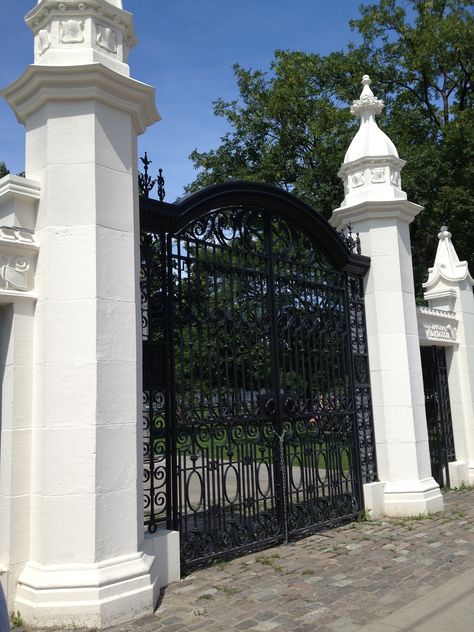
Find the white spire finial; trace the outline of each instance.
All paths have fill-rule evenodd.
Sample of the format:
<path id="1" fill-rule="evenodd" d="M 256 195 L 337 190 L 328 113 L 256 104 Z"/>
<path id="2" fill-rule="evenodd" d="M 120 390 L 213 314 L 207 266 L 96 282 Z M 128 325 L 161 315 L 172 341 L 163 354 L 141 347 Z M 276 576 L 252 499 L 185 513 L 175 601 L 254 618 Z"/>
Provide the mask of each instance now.
<path id="1" fill-rule="evenodd" d="M 377 125 L 376 117 L 382 110 L 384 106 L 383 101 L 374 96 L 370 86 L 372 82 L 368 74 L 364 74 L 361 81 L 362 89 L 359 99 L 354 101 L 351 108 L 351 113 L 360 118 L 360 126 L 351 143 L 345 155 L 344 162 L 338 174 L 344 182 L 345 196 L 342 206 L 348 206 L 366 201 L 406 200 L 406 194 L 401 188 L 400 172 L 405 162 L 398 157 L 397 149 L 392 141 Z"/>
<path id="2" fill-rule="evenodd" d="M 451 234 L 448 230 L 448 228 L 447 226 L 443 226 L 440 228 L 440 232 L 438 234 L 438 239 L 440 240 L 447 239 L 451 239 L 452 235 Z"/>
<path id="3" fill-rule="evenodd" d="M 467 261 L 460 261 L 456 251 L 451 240 L 451 234 L 448 230 L 447 226 L 442 226 L 438 235 L 439 242 L 433 267 L 428 270 L 429 274 L 427 282 L 422 285 L 428 294 L 434 290 L 438 285 L 440 281 L 457 282 L 464 281 L 467 277 L 472 285 L 474 282 L 469 271 Z"/>
<path id="4" fill-rule="evenodd" d="M 361 84 L 363 85 L 363 89 L 361 94 L 361 98 L 365 97 L 364 96 L 368 97 L 372 97 L 374 96 L 372 91 L 370 88 L 370 86 L 372 82 L 369 75 L 365 74 L 362 79 Z"/>
<path id="5" fill-rule="evenodd" d="M 381 100 L 375 97 L 370 87 L 372 82 L 369 75 L 365 74 L 362 79 L 363 90 L 362 91 L 359 99 L 354 101 L 350 110 L 353 115 L 360 116 L 361 118 L 368 115 L 372 115 L 374 116 L 380 114 L 384 106 L 384 102 Z"/>

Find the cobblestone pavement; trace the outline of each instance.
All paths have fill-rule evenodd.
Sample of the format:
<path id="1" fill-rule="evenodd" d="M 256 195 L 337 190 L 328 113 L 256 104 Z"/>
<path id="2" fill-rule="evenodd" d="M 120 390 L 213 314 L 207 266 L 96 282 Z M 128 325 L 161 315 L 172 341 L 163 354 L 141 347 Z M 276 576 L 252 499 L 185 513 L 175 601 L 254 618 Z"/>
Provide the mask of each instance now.
<path id="1" fill-rule="evenodd" d="M 155 615 L 134 623 L 114 627 L 108 632 L 172 632 L 185 631 L 226 632 L 230 631 L 275 632 L 353 632 L 429 592 L 472 566 L 474 559 L 474 491 L 448 491 L 445 496 L 445 513 L 428 517 L 411 519 L 390 519 L 353 523 L 309 537 L 294 544 L 270 549 L 196 571 L 180 582 L 169 586 Z"/>

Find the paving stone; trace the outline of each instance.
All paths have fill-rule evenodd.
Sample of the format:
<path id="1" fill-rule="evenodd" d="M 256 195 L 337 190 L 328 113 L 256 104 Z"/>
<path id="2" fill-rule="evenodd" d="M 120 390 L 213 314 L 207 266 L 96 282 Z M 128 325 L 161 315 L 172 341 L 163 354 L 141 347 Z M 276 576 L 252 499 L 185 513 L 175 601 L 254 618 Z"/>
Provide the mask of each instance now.
<path id="1" fill-rule="evenodd" d="M 257 622 L 253 620 L 246 620 L 235 626 L 237 631 L 238 630 L 248 630 L 253 629 L 256 624 L 257 626 Z"/>
<path id="2" fill-rule="evenodd" d="M 259 622 L 257 625 L 252 628 L 250 628 L 256 632 L 270 632 L 268 631 L 273 630 L 276 628 L 280 627 L 278 623 L 270 621 L 262 621 L 264 622 Z"/>
<path id="3" fill-rule="evenodd" d="M 364 625 L 393 612 L 471 567 L 474 554 L 474 491 L 445 493 L 445 514 L 411 522 L 393 519 L 344 525 L 323 534 L 319 533 L 288 546 L 273 548 L 258 555 L 274 556 L 274 566 L 283 566 L 283 573 L 256 562 L 256 553 L 225 563 L 225 570 L 216 566 L 195 571 L 183 580 L 167 587 L 156 614 L 140 621 L 111 628 L 106 632 L 202 632 L 270 631 L 275 632 L 354 632 Z M 208 595 L 212 599 L 197 599 L 201 595 Z M 223 588 L 232 589 L 232 594 L 226 594 Z M 305 570 L 315 574 L 303 574 Z M 58 630 L 48 632 L 67 632 Z"/>

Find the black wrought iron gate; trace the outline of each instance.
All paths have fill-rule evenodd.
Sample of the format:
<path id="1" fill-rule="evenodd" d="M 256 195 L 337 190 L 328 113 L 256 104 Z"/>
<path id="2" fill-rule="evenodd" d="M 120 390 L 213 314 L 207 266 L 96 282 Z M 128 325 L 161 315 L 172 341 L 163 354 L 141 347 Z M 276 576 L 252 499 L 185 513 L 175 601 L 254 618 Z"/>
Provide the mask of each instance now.
<path id="1" fill-rule="evenodd" d="M 425 399 L 425 404 L 432 475 L 441 487 L 450 487 L 448 462 L 456 460 L 450 404 L 445 348 L 436 346 L 429 347 L 421 347 L 421 353 Z"/>
<path id="2" fill-rule="evenodd" d="M 187 567 L 286 540 L 359 515 L 362 510 L 362 482 L 375 480 L 376 473 L 362 288 L 362 277 L 370 261 L 352 252 L 332 228 L 308 207 L 286 193 L 261 185 L 235 183 L 205 190 L 175 205 L 145 199 L 141 200 L 141 280 L 143 324 L 145 492 L 145 521 L 151 531 L 162 525 L 180 531 L 182 563 Z"/>

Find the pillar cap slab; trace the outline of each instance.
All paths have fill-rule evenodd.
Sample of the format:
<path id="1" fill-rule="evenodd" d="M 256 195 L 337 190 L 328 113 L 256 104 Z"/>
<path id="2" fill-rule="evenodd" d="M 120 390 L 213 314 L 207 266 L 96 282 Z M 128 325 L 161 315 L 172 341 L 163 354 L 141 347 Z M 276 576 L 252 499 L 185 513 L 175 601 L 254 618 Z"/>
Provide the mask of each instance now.
<path id="1" fill-rule="evenodd" d="M 151 86 L 122 75 L 99 63 L 75 66 L 46 66 L 30 65 L 19 79 L 0 92 L 14 111 L 19 122 L 25 125 L 27 118 L 49 101 L 80 101 L 93 100 L 130 114 L 137 134 L 143 133 L 147 127 L 161 119 L 155 104 L 155 89 Z"/>
<path id="2" fill-rule="evenodd" d="M 423 209 L 423 207 L 406 200 L 399 200 L 365 201 L 355 205 L 343 207 L 334 210 L 329 222 L 333 227 L 339 230 L 344 228 L 350 223 L 356 226 L 360 221 L 383 220 L 391 219 L 401 221 L 407 223 L 411 223 L 414 219 Z"/>

